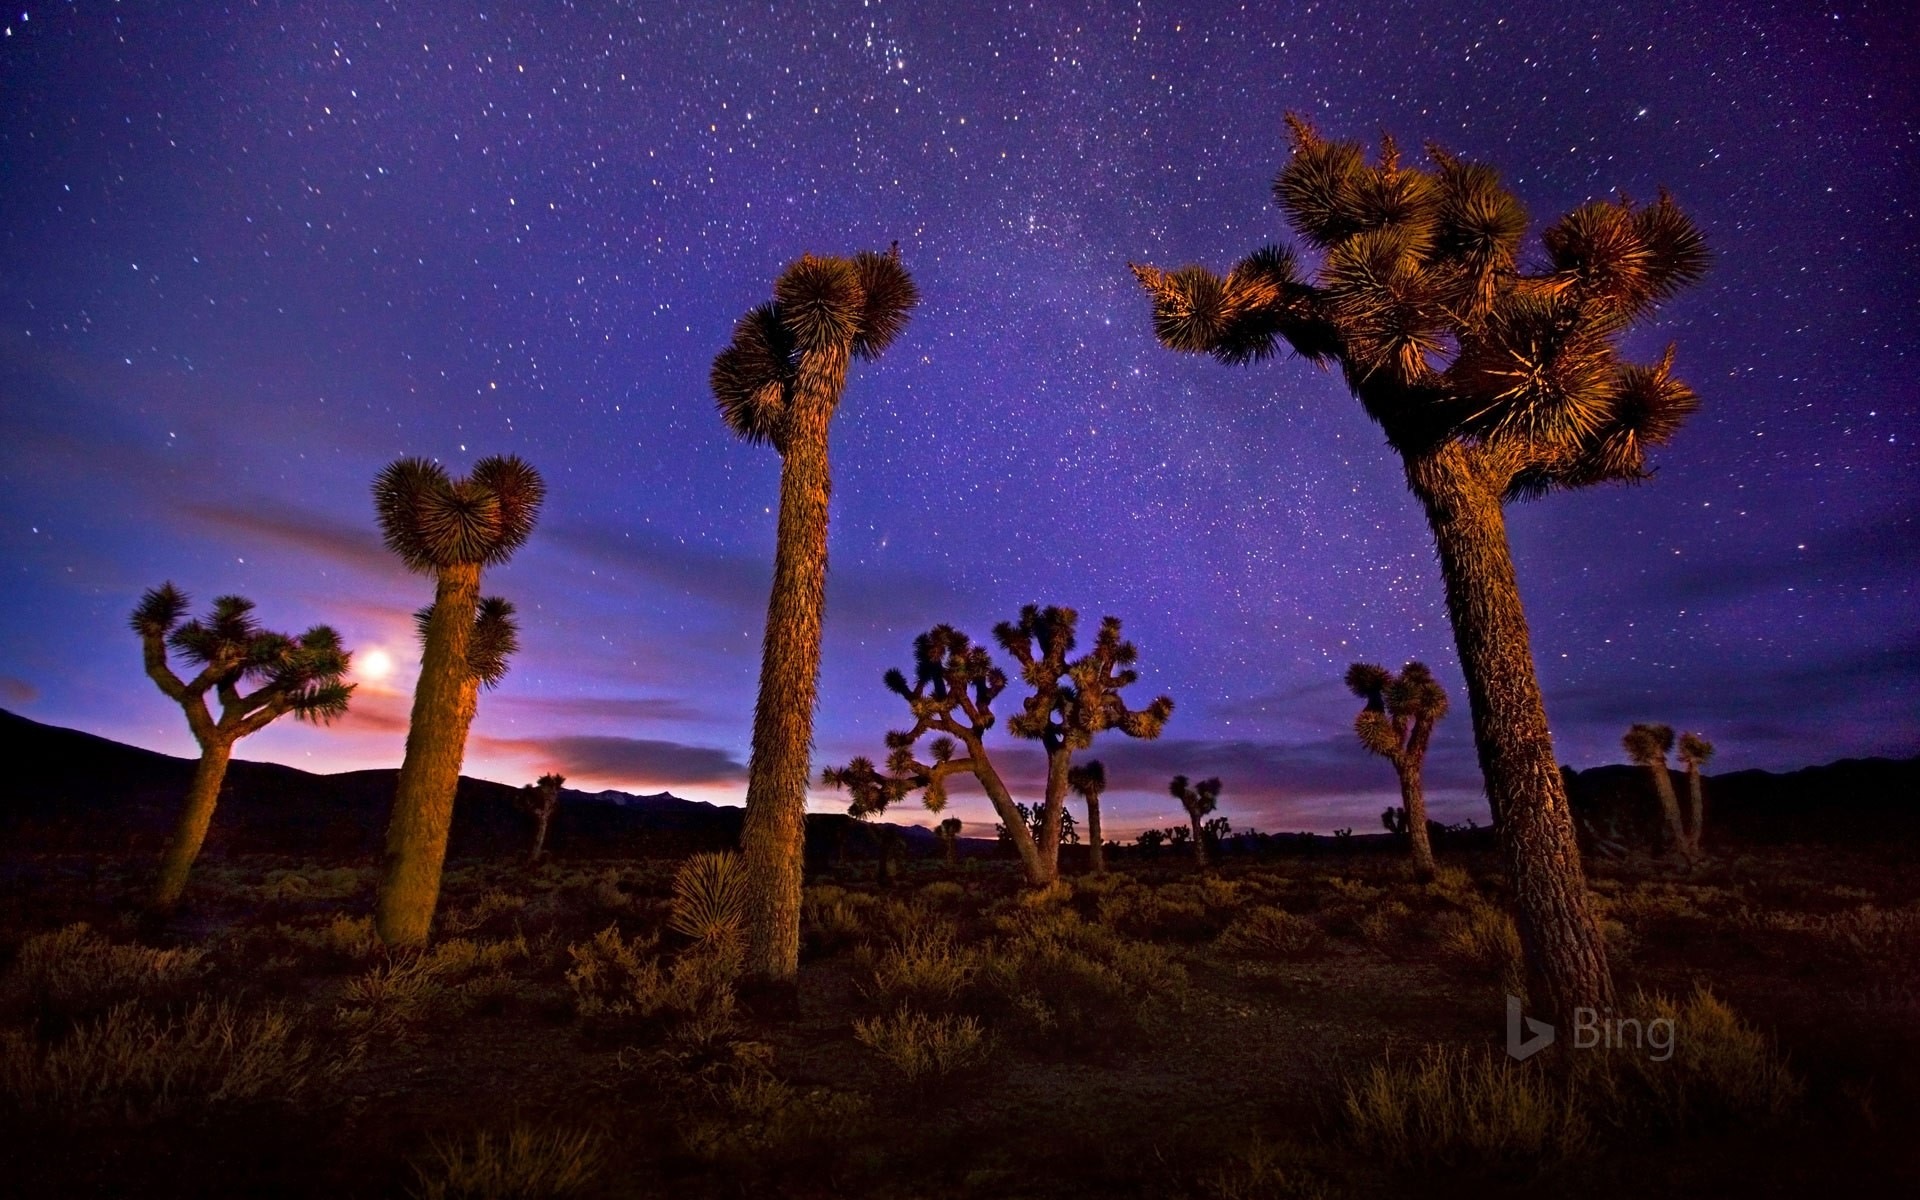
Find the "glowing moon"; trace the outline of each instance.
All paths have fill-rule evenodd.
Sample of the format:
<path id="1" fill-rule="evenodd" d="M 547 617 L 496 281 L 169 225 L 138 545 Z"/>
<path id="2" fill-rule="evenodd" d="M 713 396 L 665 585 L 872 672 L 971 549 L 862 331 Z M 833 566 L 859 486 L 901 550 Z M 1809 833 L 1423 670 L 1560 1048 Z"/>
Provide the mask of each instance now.
<path id="1" fill-rule="evenodd" d="M 376 681 L 384 678 L 390 674 L 394 665 L 390 654 L 383 649 L 374 648 L 365 651 L 356 657 L 355 664 L 359 677 L 369 681 Z"/>

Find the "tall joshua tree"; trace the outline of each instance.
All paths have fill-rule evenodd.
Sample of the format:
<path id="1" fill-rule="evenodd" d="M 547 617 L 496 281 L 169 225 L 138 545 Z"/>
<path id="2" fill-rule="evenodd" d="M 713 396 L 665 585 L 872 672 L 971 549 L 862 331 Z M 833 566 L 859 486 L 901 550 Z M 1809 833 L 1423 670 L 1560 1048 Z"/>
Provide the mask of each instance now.
<path id="1" fill-rule="evenodd" d="M 1068 773 L 1068 787 L 1086 803 L 1088 817 L 1091 872 L 1095 874 L 1105 874 L 1104 842 L 1100 810 L 1100 799 L 1108 784 L 1103 763 L 1098 759 L 1072 766 Z"/>
<path id="2" fill-rule="evenodd" d="M 253 619 L 253 602 L 238 596 L 218 596 L 206 618 L 183 622 L 189 598 L 169 582 L 145 593 L 129 622 L 142 641 L 146 672 L 164 694 L 181 706 L 201 753 L 178 824 L 165 849 L 150 908 L 163 914 L 177 905 L 208 830 L 235 742 L 291 712 L 298 719 L 326 725 L 346 712 L 355 686 L 342 681 L 352 661 L 333 628 L 319 624 L 297 637 L 265 630 Z M 168 646 L 201 669 L 184 682 L 168 663 Z M 213 717 L 206 698 L 213 691 L 221 713 Z"/>
<path id="3" fill-rule="evenodd" d="M 1400 787 L 1406 831 L 1410 841 L 1416 875 L 1424 881 L 1434 878 L 1435 864 L 1427 823 L 1421 770 L 1434 725 L 1446 714 L 1448 695 L 1423 663 L 1408 662 L 1398 677 L 1377 664 L 1353 663 L 1344 677 L 1349 690 L 1367 703 L 1355 722 L 1355 730 L 1364 747 L 1388 759 L 1394 767 Z"/>
<path id="4" fill-rule="evenodd" d="M 1682 858 L 1689 855 L 1689 843 L 1678 800 L 1674 790 L 1666 756 L 1676 743 L 1672 727 L 1662 724 L 1635 723 L 1622 738 L 1623 747 L 1634 763 L 1647 768 L 1660 804 L 1670 852 Z"/>
<path id="5" fill-rule="evenodd" d="M 557 773 L 542 774 L 535 784 L 523 786 L 517 798 L 520 808 L 534 818 L 536 824 L 534 841 L 529 858 L 530 865 L 538 865 L 542 857 L 551 819 L 557 808 L 561 789 L 565 782 L 565 777 Z"/>
<path id="6" fill-rule="evenodd" d="M 713 361 L 710 382 L 722 419 L 748 443 L 770 443 L 783 459 L 775 561 L 754 724 L 742 842 L 749 897 L 744 966 L 750 977 L 789 982 L 797 972 L 805 809 L 824 608 L 830 485 L 828 429 L 843 392 L 850 358 L 876 359 L 904 329 L 919 294 L 898 258 L 897 245 L 887 254 L 863 252 L 850 258 L 805 256 L 787 267 L 776 282 L 773 302 L 754 308 L 736 323 L 731 342 Z"/>
<path id="7" fill-rule="evenodd" d="M 1348 386 L 1403 460 L 1408 485 L 1425 510 L 1434 537 L 1472 712 L 1475 740 L 1515 897 L 1533 1002 L 1553 1016 L 1612 1002 L 1612 979 L 1586 887 L 1537 680 L 1503 518 L 1504 501 L 1609 481 L 1645 478 L 1647 448 L 1666 442 L 1698 404 L 1693 391 L 1671 374 L 1672 349 L 1650 366 L 1622 362 L 1616 344 L 1623 332 L 1705 271 L 1708 255 L 1697 228 L 1665 194 L 1650 205 L 1600 201 L 1584 204 L 1546 230 L 1540 268 L 1522 269 L 1518 256 L 1527 214 L 1491 168 L 1430 147 L 1430 168 L 1404 165 L 1390 139 L 1371 163 L 1358 143 L 1330 141 L 1291 115 L 1292 154 L 1275 181 L 1274 196 L 1298 234 L 1323 257 L 1310 281 L 1287 250 L 1271 246 L 1249 255 L 1223 277 L 1202 269 L 1133 268 L 1153 300 L 1156 334 L 1167 347 L 1243 365 L 1287 348 L 1318 364 L 1338 363 Z"/>
<path id="8" fill-rule="evenodd" d="M 1097 733 L 1112 729 L 1138 739 L 1157 739 L 1173 709 L 1172 699 L 1160 695 L 1141 710 L 1130 710 L 1119 693 L 1139 678 L 1132 665 L 1137 659 L 1136 647 L 1120 637 L 1120 621 L 1114 617 L 1104 617 L 1091 651 L 1077 659 L 1068 658 L 1075 647 L 1076 613 L 1072 608 L 1026 605 L 1015 622 L 1001 622 L 993 630 L 997 641 L 1019 664 L 1022 680 L 1031 690 L 1019 713 L 1008 720 L 1008 731 L 1015 737 L 1039 741 L 1046 753 L 1048 769 L 1039 845 L 1050 879 L 1056 875 L 1062 818 L 1074 752 L 1089 747 Z"/>
<path id="9" fill-rule="evenodd" d="M 1169 785 L 1170 794 L 1180 801 L 1188 814 L 1196 862 L 1203 869 L 1209 865 L 1204 826 L 1207 817 L 1215 811 L 1222 786 L 1220 778 L 1208 778 L 1190 786 L 1186 775 L 1175 775 Z"/>
<path id="10" fill-rule="evenodd" d="M 1702 840 L 1704 824 L 1704 810 L 1702 769 L 1715 753 L 1715 748 L 1709 740 L 1699 734 L 1688 732 L 1680 735 L 1678 743 L 1678 755 L 1686 770 L 1688 785 L 1688 834 L 1690 855 L 1697 859 L 1702 853 Z"/>
<path id="11" fill-rule="evenodd" d="M 400 459 L 381 471 L 373 486 L 374 502 L 386 544 L 409 568 L 436 577 L 436 597 L 422 624 L 423 652 L 376 904 L 376 929 L 387 946 L 423 946 L 435 910 L 465 740 L 488 662 L 484 637 L 475 658 L 476 635 L 487 615 L 480 598 L 482 568 L 507 561 L 530 535 L 546 490 L 538 472 L 515 456 L 482 459 L 465 479 L 452 480 L 438 464 L 418 458 Z M 511 624 L 511 605 L 491 599 L 495 619 Z"/>
<path id="12" fill-rule="evenodd" d="M 935 833 L 942 845 L 944 860 L 950 865 L 957 863 L 957 842 L 964 827 L 962 821 L 956 817 L 946 817 L 936 826 Z"/>

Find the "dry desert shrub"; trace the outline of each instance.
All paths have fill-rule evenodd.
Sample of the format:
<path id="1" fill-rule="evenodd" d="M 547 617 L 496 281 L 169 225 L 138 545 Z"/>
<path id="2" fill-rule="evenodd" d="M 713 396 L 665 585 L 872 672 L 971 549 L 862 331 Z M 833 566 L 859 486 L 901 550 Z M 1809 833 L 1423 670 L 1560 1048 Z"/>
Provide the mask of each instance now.
<path id="1" fill-rule="evenodd" d="M 1758 1128 L 1778 1124 L 1798 1107 L 1804 1087 L 1772 1041 L 1704 987 L 1679 1002 L 1660 995 L 1635 995 L 1609 1032 L 1594 1031 L 1601 1044 L 1575 1052 L 1576 1079 L 1585 1102 L 1599 1119 L 1624 1130 L 1678 1132 L 1708 1127 Z"/>
<path id="2" fill-rule="evenodd" d="M 890 1015 L 855 1021 L 855 1038 L 881 1056 L 899 1072 L 908 1085 L 917 1085 L 944 1080 L 983 1061 L 990 1050 L 991 1040 L 976 1018 L 969 1016 L 922 1014 L 903 1006 Z"/>
<path id="3" fill-rule="evenodd" d="M 733 987 L 741 968 L 737 945 L 727 944 L 714 948 L 695 946 L 667 961 L 659 956 L 657 935 L 647 934 L 625 939 L 616 925 L 610 925 L 590 941 L 567 946 L 573 965 L 565 977 L 574 994 L 577 1015 L 604 1027 L 626 1031 L 649 1029 L 669 1033 L 678 1041 L 706 1044 L 725 1039 L 736 1027 L 737 996 Z"/>
<path id="4" fill-rule="evenodd" d="M 1348 1084 L 1340 1104 L 1348 1135 L 1359 1149 L 1395 1164 L 1480 1163 L 1514 1160 L 1549 1161 L 1569 1156 L 1585 1148 L 1591 1132 L 1586 1118 L 1571 1101 L 1567 1089 L 1540 1066 L 1517 1063 L 1492 1050 L 1430 1046 L 1409 1059 L 1385 1059 Z"/>
<path id="5" fill-rule="evenodd" d="M 47 1032 L 81 1019 L 100 1015 L 124 1001 L 166 1002 L 185 997 L 209 972 L 205 950 L 190 947 L 161 949 L 112 942 L 83 922 L 26 939 L 11 968 L 0 981 L 0 1012 L 6 1019 L 30 1022 Z"/>
<path id="6" fill-rule="evenodd" d="M 1325 947 L 1325 936 L 1315 921 L 1270 905 L 1258 905 L 1243 911 L 1216 941 L 1216 946 L 1229 953 L 1249 957 L 1279 960 L 1296 960 L 1315 956 Z"/>
<path id="7" fill-rule="evenodd" d="M 502 1132 L 483 1131 L 462 1140 L 433 1142 L 430 1158 L 415 1164 L 417 1184 L 412 1194 L 420 1200 L 545 1200 L 579 1194 L 599 1175 L 604 1157 L 604 1138 L 593 1129 L 550 1127 L 519 1123 Z"/>

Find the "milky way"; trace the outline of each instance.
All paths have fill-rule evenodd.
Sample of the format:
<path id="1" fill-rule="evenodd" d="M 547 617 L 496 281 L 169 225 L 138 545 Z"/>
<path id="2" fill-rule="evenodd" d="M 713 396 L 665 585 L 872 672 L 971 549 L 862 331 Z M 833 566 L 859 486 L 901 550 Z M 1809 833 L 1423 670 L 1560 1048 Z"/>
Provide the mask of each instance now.
<path id="1" fill-rule="evenodd" d="M 416 657 L 408 615 L 432 590 L 379 546 L 367 486 L 391 458 L 521 454 L 546 474 L 551 500 L 531 543 L 487 585 L 521 605 L 525 648 L 474 726 L 468 772 L 518 783 L 557 766 L 577 783 L 739 799 L 771 560 L 778 457 L 726 434 L 705 386 L 710 359 L 790 259 L 898 244 L 925 301 L 882 361 L 856 367 L 833 430 L 832 574 L 815 764 L 875 753 L 904 713 L 878 683 L 920 630 L 944 620 L 980 636 L 1030 601 L 1119 616 L 1141 651 L 1140 701 L 1165 691 L 1179 706 L 1160 743 L 1098 746 L 1116 780 L 1111 827 L 1174 821 L 1166 776 L 1220 774 L 1236 828 L 1372 827 L 1393 781 L 1353 740 L 1345 665 L 1425 659 L 1462 696 L 1430 540 L 1392 454 L 1335 377 L 1293 360 L 1232 369 L 1160 350 L 1127 262 L 1227 264 L 1287 232 L 1267 196 L 1292 109 L 1335 136 L 1430 141 L 1499 167 L 1539 224 L 1590 198 L 1672 192 L 1709 235 L 1713 272 L 1627 339 L 1629 357 L 1652 359 L 1669 340 L 1705 405 L 1640 486 L 1565 495 L 1511 511 L 1512 536 L 1560 757 L 1581 766 L 1617 759 L 1625 725 L 1652 719 L 1707 733 L 1725 770 L 1920 750 L 1920 462 L 1916 461 L 1915 37 L 1889 5 L 1729 14 L 1722 5 L 1510 6 L 1383 4 L 1354 19 L 1319 6 L 523 5 L 32 5 L 7 11 L 0 46 L 0 491 L 0 706 L 177 754 L 191 748 L 181 716 L 144 678 L 125 617 L 142 589 L 170 578 L 201 601 L 240 591 L 282 629 L 326 621 L 394 663 L 333 730 L 275 726 L 239 752 L 323 770 L 397 764 Z M 1438 731 L 1431 770 L 1443 818 L 1484 818 L 1462 702 Z M 978 794 L 960 795 L 961 816 L 989 819 Z M 1034 754 L 1000 743 L 1022 775 Z"/>

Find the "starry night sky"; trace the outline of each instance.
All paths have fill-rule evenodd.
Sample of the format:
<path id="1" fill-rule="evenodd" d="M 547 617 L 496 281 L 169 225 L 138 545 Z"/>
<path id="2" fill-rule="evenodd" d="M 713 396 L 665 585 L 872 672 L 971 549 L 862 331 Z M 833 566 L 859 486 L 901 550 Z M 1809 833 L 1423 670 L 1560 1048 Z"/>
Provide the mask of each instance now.
<path id="1" fill-rule="evenodd" d="M 1709 235 L 1715 268 L 1627 343 L 1645 361 L 1670 340 L 1705 405 L 1640 487 L 1587 491 L 1509 510 L 1512 538 L 1560 757 L 1582 767 L 1616 760 L 1626 724 L 1651 719 L 1707 733 L 1725 770 L 1920 751 L 1920 513 L 1916 39 L 1900 5 L 1363 5 L 971 4 L 18 4 L 4 13 L 0 76 L 0 707 L 176 754 L 193 750 L 180 713 L 144 678 L 126 616 L 143 589 L 170 578 L 196 598 L 245 593 L 271 628 L 334 623 L 363 662 L 394 661 L 332 730 L 277 724 L 238 752 L 325 771 L 398 764 L 416 658 L 408 615 L 432 590 L 379 546 L 368 485 L 401 454 L 437 457 L 459 473 L 484 454 L 518 453 L 544 472 L 551 496 L 531 543 L 486 583 L 521 606 L 524 649 L 474 725 L 466 771 L 518 784 L 557 767 L 575 784 L 739 800 L 775 530 L 778 456 L 733 440 L 714 413 L 705 378 L 734 321 L 797 255 L 899 246 L 925 301 L 880 363 L 856 366 L 833 430 L 832 565 L 815 766 L 881 750 L 905 710 L 879 683 L 925 627 L 946 620 L 981 638 L 1029 601 L 1118 615 L 1142 653 L 1137 703 L 1166 691 L 1179 706 L 1161 742 L 1096 744 L 1115 779 L 1109 828 L 1175 821 L 1166 776 L 1220 774 L 1236 828 L 1373 830 L 1393 776 L 1353 740 L 1348 662 L 1427 660 L 1457 697 L 1427 769 L 1440 818 L 1486 820 L 1437 566 L 1395 458 L 1335 377 L 1294 360 L 1234 369 L 1158 349 L 1127 261 L 1225 266 L 1287 232 L 1267 196 L 1291 108 L 1336 137 L 1430 139 L 1499 167 L 1540 224 L 1589 198 L 1671 190 Z M 1038 752 L 997 735 L 1011 774 L 1033 780 Z M 955 810 L 983 831 L 991 810 L 971 791 Z"/>

